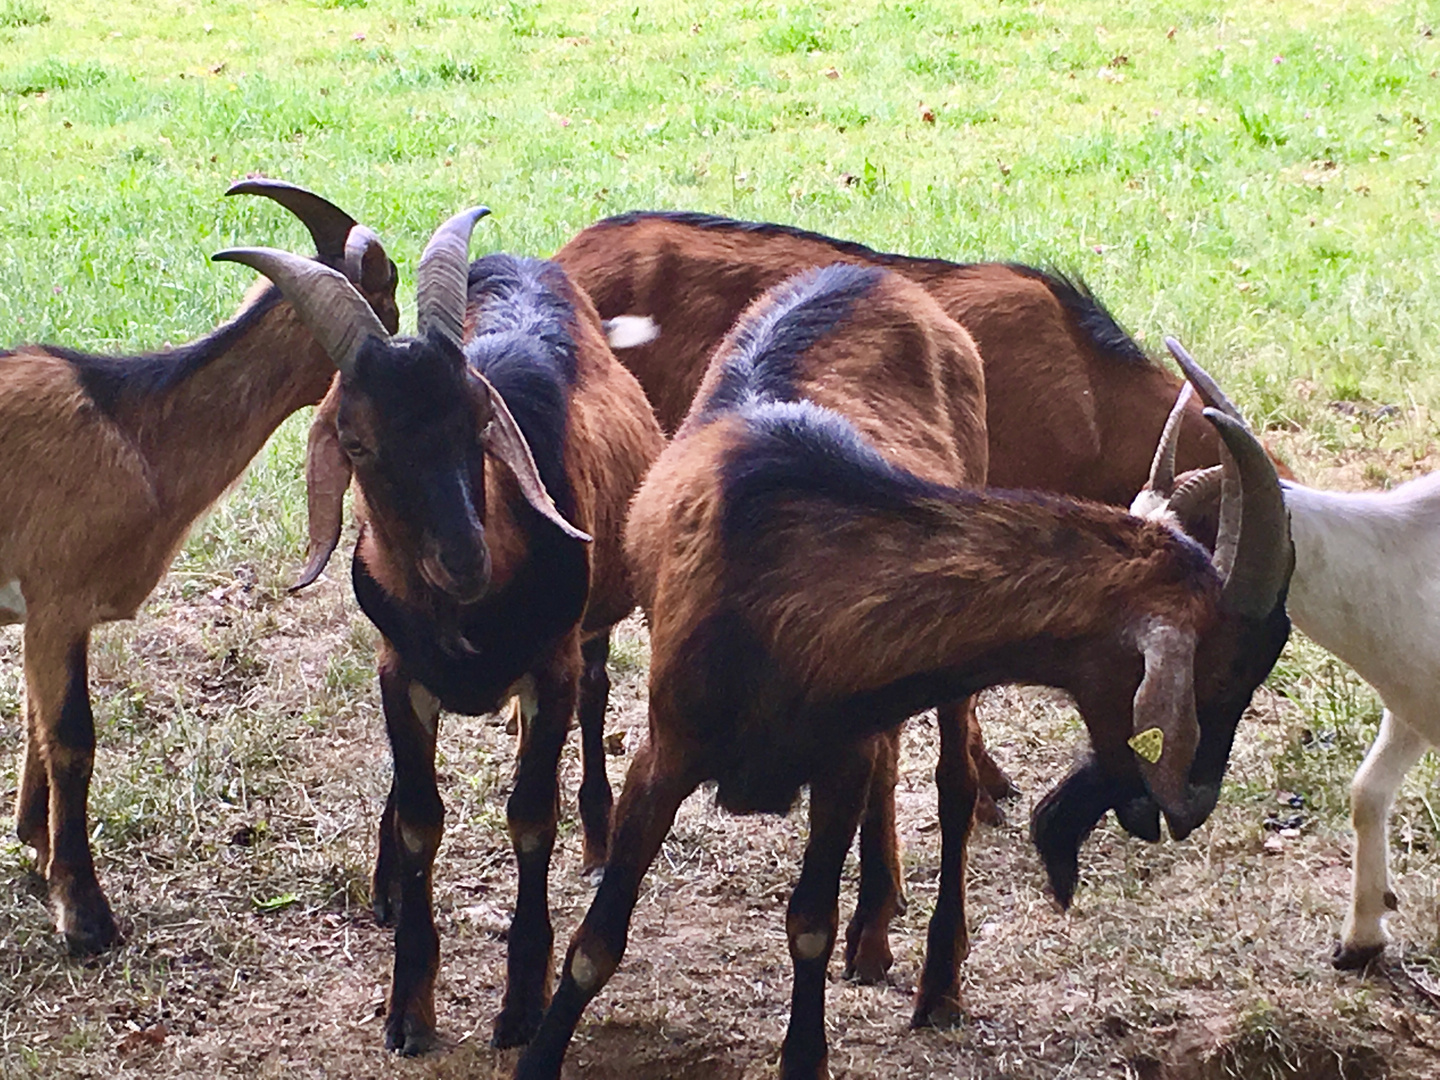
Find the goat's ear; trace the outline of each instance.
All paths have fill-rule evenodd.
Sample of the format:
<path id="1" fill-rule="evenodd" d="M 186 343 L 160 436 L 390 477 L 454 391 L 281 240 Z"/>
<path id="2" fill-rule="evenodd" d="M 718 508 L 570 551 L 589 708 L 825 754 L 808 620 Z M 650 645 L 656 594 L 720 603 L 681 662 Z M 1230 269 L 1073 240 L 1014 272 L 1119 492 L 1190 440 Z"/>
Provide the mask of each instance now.
<path id="1" fill-rule="evenodd" d="M 350 463 L 340 444 L 336 422 L 340 397 L 339 384 L 340 377 L 337 373 L 330 390 L 316 411 L 309 433 L 306 466 L 306 478 L 309 539 L 306 564 L 300 575 L 290 587 L 292 593 L 313 583 L 323 571 L 339 541 L 343 519 L 343 499 L 351 477 Z"/>
<path id="2" fill-rule="evenodd" d="M 1133 733 L 1128 743 L 1135 754 L 1141 775 L 1154 800 L 1167 812 L 1182 817 L 1190 803 L 1189 776 L 1200 737 L 1194 693 L 1195 633 L 1158 620 L 1150 620 L 1137 630 L 1136 639 L 1145 663 L 1145 674 L 1133 700 Z"/>
<path id="3" fill-rule="evenodd" d="M 481 437 L 485 449 L 503 462 L 516 478 L 522 493 L 531 506 L 568 536 L 583 542 L 591 542 L 592 537 L 571 524 L 559 511 L 545 487 L 526 439 L 502 398 L 486 378 L 471 368 L 467 368 L 479 392 L 489 397 L 493 414 Z"/>

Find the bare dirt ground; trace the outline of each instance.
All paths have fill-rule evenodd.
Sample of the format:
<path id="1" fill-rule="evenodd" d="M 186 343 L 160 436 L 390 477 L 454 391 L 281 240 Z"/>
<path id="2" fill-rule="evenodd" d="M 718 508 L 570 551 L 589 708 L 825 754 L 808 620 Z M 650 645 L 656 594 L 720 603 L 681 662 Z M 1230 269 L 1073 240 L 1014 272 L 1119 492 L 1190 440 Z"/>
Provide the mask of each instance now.
<path id="1" fill-rule="evenodd" d="M 72 960 L 51 929 L 27 848 L 0 843 L 0 1077 L 507 1077 L 516 1055 L 488 1048 L 489 1024 L 500 1003 L 505 931 L 514 888 L 503 812 L 514 748 L 497 718 L 443 718 L 440 761 L 448 818 L 435 881 L 443 966 L 437 1002 L 445 1048 L 420 1060 L 399 1060 L 383 1051 L 381 1026 L 392 944 L 368 913 L 368 868 L 389 766 L 370 664 L 373 636 L 339 572 L 307 596 L 287 599 L 245 566 L 204 581 L 170 578 L 137 623 L 98 634 L 92 676 L 101 740 L 92 805 L 100 870 L 128 943 L 98 960 Z M 1433 847 L 1438 830 L 1422 783 L 1406 786 L 1392 824 L 1401 905 L 1389 962 L 1364 976 L 1335 973 L 1326 961 L 1346 904 L 1349 870 L 1343 777 L 1355 768 L 1363 740 L 1326 730 L 1294 697 L 1265 689 L 1242 727 L 1221 808 L 1188 843 L 1147 846 L 1103 825 L 1084 848 L 1082 887 L 1068 916 L 1055 911 L 1024 830 L 1030 806 L 1064 772 L 1084 737 L 1072 709 L 1057 694 L 1009 690 L 989 695 L 981 712 L 992 747 L 1025 793 L 1007 806 L 1010 825 L 977 830 L 970 869 L 972 952 L 965 968 L 966 1018 L 950 1032 L 906 1029 L 938 863 L 933 723 L 921 718 L 908 726 L 899 799 L 910 909 L 892 935 L 897 962 L 887 987 L 843 983 L 834 962 L 827 1003 L 833 1075 L 867 1077 L 1403 1078 L 1440 1076 L 1440 870 Z M 703 790 L 686 804 L 641 897 L 625 962 L 580 1026 L 565 1075 L 610 1080 L 772 1076 L 787 1013 L 790 976 L 782 913 L 803 851 L 804 816 L 735 819 L 716 810 Z M 609 768 L 616 788 L 644 727 L 644 629 L 632 619 L 616 646 L 611 725 L 624 739 Z M 552 877 L 553 920 L 563 946 L 592 895 L 580 878 L 572 796 L 579 773 L 573 744 L 565 760 L 567 819 Z M 0 754 L 19 755 L 19 633 L 0 631 Z M 1339 740 L 1345 749 L 1337 770 L 1305 769 Z M 14 799 L 15 765 L 0 770 L 0 797 Z M 854 863 L 842 899 L 842 919 L 853 902 Z M 1348 694 L 1343 681 L 1316 693 Z"/>

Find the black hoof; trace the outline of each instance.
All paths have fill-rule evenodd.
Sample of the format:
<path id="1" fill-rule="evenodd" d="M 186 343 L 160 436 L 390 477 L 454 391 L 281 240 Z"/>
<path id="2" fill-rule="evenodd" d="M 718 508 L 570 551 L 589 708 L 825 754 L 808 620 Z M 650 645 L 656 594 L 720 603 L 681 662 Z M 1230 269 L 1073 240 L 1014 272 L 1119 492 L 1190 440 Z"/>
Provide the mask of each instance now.
<path id="1" fill-rule="evenodd" d="M 505 1010 L 497 1017 L 492 1030 L 491 1045 L 497 1049 L 506 1049 L 529 1045 L 539 1028 L 543 1010 Z"/>
<path id="2" fill-rule="evenodd" d="M 1351 971 L 1362 969 L 1384 954 L 1385 949 L 1384 943 L 1359 947 L 1346 946 L 1342 941 L 1335 946 L 1331 959 L 1332 966 L 1338 970 Z"/>

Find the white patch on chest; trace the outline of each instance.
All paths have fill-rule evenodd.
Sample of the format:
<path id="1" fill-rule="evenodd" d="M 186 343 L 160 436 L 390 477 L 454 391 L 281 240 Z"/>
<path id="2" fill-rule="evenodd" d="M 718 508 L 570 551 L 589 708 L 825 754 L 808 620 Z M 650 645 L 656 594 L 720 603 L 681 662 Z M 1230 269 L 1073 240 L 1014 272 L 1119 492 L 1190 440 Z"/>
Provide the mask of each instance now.
<path id="1" fill-rule="evenodd" d="M 0 625 L 5 625 L 24 622 L 27 611 L 26 603 L 18 580 L 13 580 L 0 586 Z"/>

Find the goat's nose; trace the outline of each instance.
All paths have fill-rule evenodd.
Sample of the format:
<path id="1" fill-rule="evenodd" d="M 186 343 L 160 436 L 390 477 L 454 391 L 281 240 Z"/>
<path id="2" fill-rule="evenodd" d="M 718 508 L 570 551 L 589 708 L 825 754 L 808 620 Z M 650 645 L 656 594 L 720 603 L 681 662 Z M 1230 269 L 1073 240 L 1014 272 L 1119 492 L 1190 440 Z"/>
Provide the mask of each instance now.
<path id="1" fill-rule="evenodd" d="M 424 573 L 431 585 L 462 603 L 474 602 L 484 595 L 489 586 L 490 564 L 487 551 L 481 548 L 478 552 L 437 546 L 423 562 Z"/>

